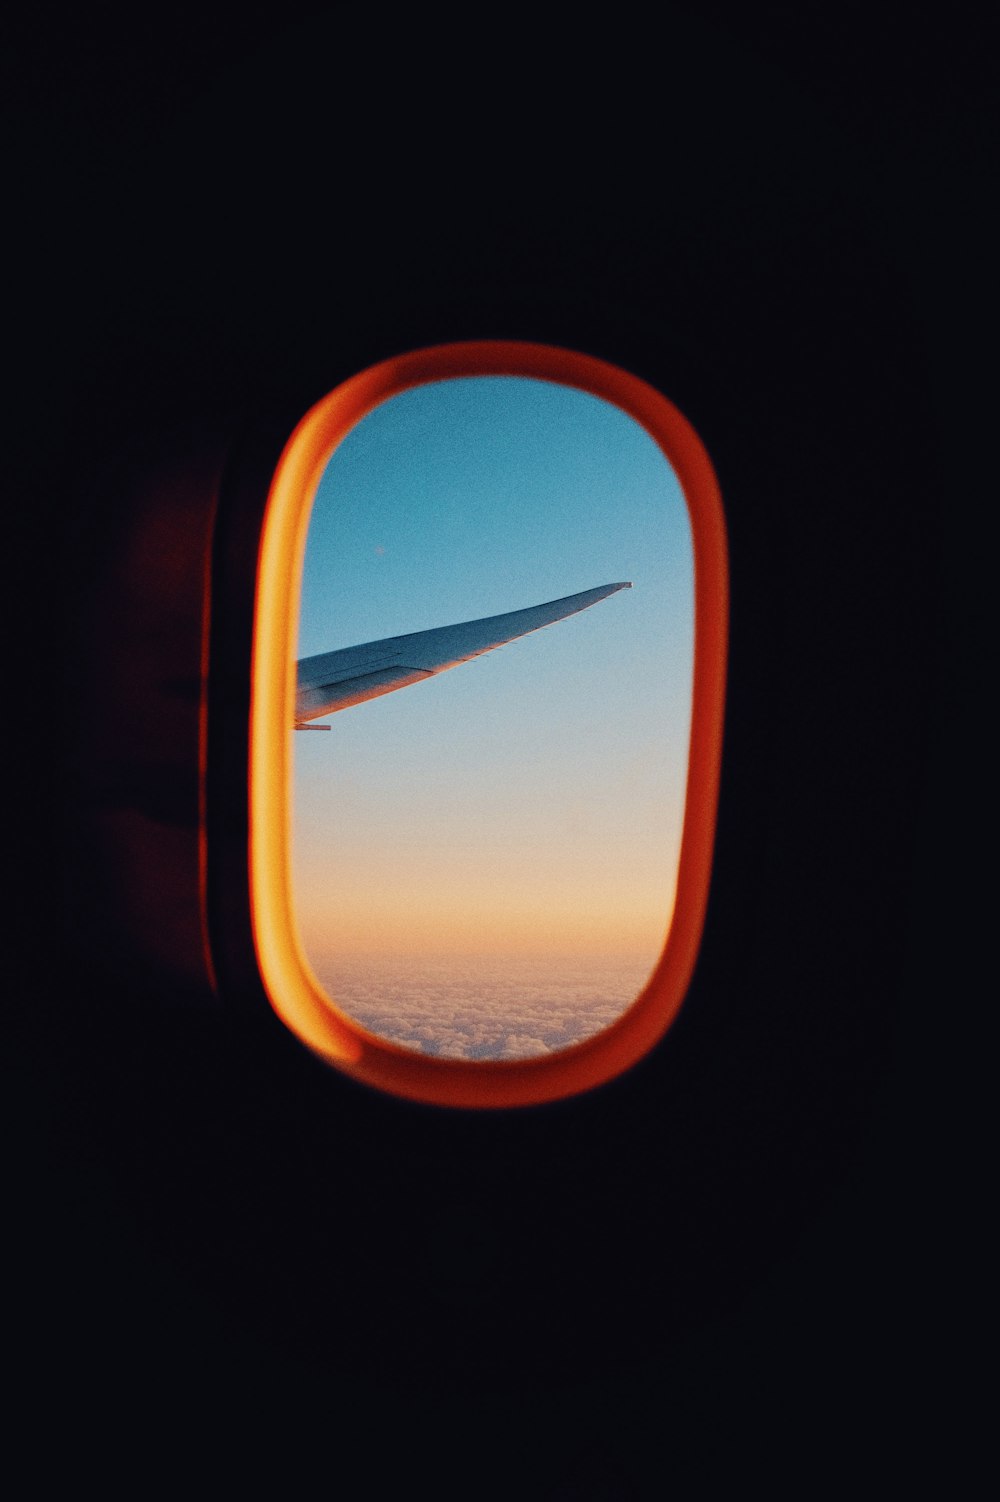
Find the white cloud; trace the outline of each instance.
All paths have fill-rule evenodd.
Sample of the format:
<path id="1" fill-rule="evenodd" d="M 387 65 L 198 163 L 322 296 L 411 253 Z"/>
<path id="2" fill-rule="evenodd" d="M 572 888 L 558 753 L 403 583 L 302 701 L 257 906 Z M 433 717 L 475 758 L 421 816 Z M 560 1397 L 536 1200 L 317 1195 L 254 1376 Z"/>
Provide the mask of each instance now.
<path id="1" fill-rule="evenodd" d="M 522 1058 L 563 1050 L 601 1031 L 617 1018 L 635 998 L 646 979 L 646 966 L 606 960 L 502 961 L 494 957 L 433 962 L 422 958 L 406 962 L 378 956 L 345 959 L 316 968 L 336 1003 L 369 1030 L 401 1046 L 438 1057 L 479 1059 Z"/>

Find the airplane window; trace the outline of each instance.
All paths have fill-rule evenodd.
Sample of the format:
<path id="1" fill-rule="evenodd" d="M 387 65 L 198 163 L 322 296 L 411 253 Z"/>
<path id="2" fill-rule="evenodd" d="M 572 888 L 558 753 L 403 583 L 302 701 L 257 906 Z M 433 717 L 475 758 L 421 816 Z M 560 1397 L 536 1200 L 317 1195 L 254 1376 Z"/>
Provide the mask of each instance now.
<path id="1" fill-rule="evenodd" d="M 688 514 L 676 475 L 647 432 L 618 407 L 588 393 L 536 380 L 502 376 L 455 379 L 411 389 L 380 405 L 350 432 L 331 457 L 315 496 L 305 552 L 297 650 L 299 727 L 333 732 L 294 736 L 293 902 L 305 955 L 328 996 L 368 1030 L 419 1053 L 463 1059 L 520 1058 L 572 1046 L 607 1026 L 633 1002 L 659 961 L 672 914 L 686 789 L 693 649 L 693 559 Z"/>
<path id="2" fill-rule="evenodd" d="M 427 350 L 361 374 L 312 411 L 292 438 L 273 485 L 262 546 L 255 643 L 251 784 L 252 903 L 260 968 L 275 1009 L 317 1053 L 370 1083 L 424 1100 L 461 1105 L 509 1105 L 574 1093 L 626 1068 L 662 1034 L 680 1003 L 694 961 L 707 888 L 719 753 L 725 632 L 725 554 L 720 507 L 707 457 L 681 415 L 642 383 L 597 361 L 538 346 L 487 344 Z"/>

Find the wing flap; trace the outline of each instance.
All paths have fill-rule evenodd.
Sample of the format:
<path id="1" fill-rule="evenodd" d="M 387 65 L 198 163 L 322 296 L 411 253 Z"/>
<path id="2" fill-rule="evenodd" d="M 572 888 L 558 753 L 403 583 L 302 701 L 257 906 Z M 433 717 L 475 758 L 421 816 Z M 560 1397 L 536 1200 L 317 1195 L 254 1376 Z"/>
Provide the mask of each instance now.
<path id="1" fill-rule="evenodd" d="M 433 675 L 429 670 L 401 666 L 388 668 L 327 684 L 299 690 L 297 694 L 296 709 L 298 719 L 305 720 L 332 713 L 404 687 Z"/>

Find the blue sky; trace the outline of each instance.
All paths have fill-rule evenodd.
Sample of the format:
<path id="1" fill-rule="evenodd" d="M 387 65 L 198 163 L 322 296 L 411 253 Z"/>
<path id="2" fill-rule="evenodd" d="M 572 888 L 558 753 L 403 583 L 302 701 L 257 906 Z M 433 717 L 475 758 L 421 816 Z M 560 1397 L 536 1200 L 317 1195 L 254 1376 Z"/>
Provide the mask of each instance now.
<path id="1" fill-rule="evenodd" d="M 527 951 L 646 952 L 655 963 L 669 917 L 682 815 L 690 714 L 693 590 L 690 530 L 680 486 L 661 451 L 632 418 L 596 397 L 544 382 L 500 377 L 445 381 L 407 391 L 376 409 L 347 436 L 330 460 L 313 505 L 304 567 L 298 657 L 516 609 L 615 581 L 631 580 L 634 586 L 569 619 L 427 681 L 331 716 L 329 733 L 295 733 L 295 898 L 307 953 Z"/>

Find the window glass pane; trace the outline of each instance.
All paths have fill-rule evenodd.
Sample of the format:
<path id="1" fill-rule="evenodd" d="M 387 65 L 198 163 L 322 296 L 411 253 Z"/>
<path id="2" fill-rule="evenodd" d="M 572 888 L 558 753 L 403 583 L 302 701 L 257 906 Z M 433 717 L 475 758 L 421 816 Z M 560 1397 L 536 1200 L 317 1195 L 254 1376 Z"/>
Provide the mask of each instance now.
<path id="1" fill-rule="evenodd" d="M 301 723 L 326 734 L 294 732 L 293 892 L 300 939 L 307 960 L 329 998 L 364 1027 L 410 1050 L 465 1059 L 526 1058 L 569 1047 L 604 1028 L 632 1003 L 657 964 L 670 926 L 684 809 L 692 682 L 693 565 L 689 518 L 678 482 L 662 451 L 634 420 L 609 402 L 569 388 L 515 376 L 437 382 L 395 395 L 358 424 L 334 452 L 319 487 L 310 520 L 303 576 L 297 656 L 301 664 L 353 647 L 495 617 L 628 581 L 633 585 L 575 605 L 574 612 L 439 673 L 428 641 L 334 659 L 342 671 L 334 711 L 307 719 L 325 701 L 321 690 L 299 693 Z M 530 617 L 486 631 L 487 639 L 533 624 Z"/>

